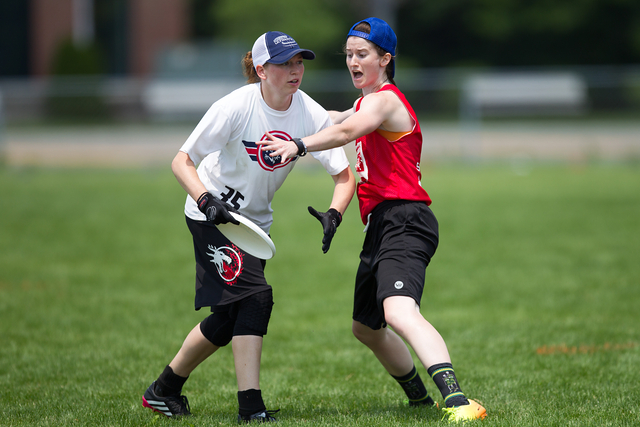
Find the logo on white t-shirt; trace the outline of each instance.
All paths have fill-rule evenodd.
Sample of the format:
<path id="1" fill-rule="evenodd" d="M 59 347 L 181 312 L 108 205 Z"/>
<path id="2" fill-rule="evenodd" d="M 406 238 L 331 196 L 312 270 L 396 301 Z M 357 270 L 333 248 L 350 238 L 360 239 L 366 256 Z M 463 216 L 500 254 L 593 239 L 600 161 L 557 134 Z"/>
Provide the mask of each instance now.
<path id="1" fill-rule="evenodd" d="M 276 156 L 272 157 L 268 154 L 272 151 L 260 151 L 261 144 L 255 142 L 243 140 L 243 143 L 248 154 L 252 161 L 257 161 L 261 168 L 267 171 L 274 171 L 274 170 L 288 165 L 291 161 L 296 159 L 297 157 L 291 159 L 287 159 L 285 162 L 281 163 L 281 156 Z M 268 132 L 275 137 L 288 141 L 293 139 L 285 132 L 275 130 Z M 259 141 L 264 141 L 268 139 L 266 132 Z"/>

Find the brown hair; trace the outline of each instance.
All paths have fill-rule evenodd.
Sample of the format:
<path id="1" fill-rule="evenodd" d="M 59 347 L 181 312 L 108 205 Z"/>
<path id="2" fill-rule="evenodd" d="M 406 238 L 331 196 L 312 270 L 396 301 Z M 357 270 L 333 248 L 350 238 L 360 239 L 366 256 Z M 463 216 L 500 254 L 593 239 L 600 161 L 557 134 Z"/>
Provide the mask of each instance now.
<path id="1" fill-rule="evenodd" d="M 254 66 L 252 56 L 252 52 L 248 51 L 242 59 L 241 63 L 242 63 L 243 74 L 247 79 L 247 83 L 256 83 L 261 81 L 258 75 Z"/>
<path id="2" fill-rule="evenodd" d="M 395 61 L 395 57 L 393 55 L 391 60 L 385 69 L 387 78 L 393 85 L 397 85 L 396 84 L 393 78 L 394 68 L 393 62 Z M 361 22 L 352 30 L 363 32 L 369 34 L 371 30 L 370 24 L 366 22 Z M 381 57 L 390 52 L 388 52 L 369 40 L 367 40 L 370 44 L 374 46 L 378 55 Z M 345 51 L 346 49 L 346 43 L 345 45 Z"/>

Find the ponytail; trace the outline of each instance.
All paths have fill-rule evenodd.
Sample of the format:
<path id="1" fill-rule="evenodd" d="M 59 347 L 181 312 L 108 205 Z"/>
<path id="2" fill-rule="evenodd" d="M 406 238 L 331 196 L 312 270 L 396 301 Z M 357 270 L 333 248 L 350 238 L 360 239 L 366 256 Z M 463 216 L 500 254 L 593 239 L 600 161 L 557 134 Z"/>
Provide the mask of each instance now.
<path id="1" fill-rule="evenodd" d="M 242 64 L 243 74 L 247 79 L 247 83 L 256 83 L 261 81 L 255 69 L 253 62 L 252 56 L 252 52 L 248 51 L 243 58 L 241 62 Z"/>

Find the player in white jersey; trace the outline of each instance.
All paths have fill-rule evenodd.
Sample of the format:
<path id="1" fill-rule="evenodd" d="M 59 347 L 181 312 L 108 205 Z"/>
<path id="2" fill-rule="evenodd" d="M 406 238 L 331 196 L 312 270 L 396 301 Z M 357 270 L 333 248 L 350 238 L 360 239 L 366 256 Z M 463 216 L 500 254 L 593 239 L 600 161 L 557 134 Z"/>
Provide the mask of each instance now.
<path id="1" fill-rule="evenodd" d="M 262 421 L 275 421 L 274 411 L 267 411 L 261 395 L 259 382 L 260 360 L 263 338 L 266 333 L 273 303 L 272 292 L 264 277 L 265 262 L 242 251 L 220 233 L 217 224 L 235 221 L 228 211 L 237 211 L 256 223 L 268 234 L 272 221 L 271 201 L 300 156 L 283 162 L 260 150 L 260 145 L 270 134 L 286 139 L 302 135 L 311 135 L 331 125 L 328 113 L 299 88 L 304 72 L 303 59 L 315 59 L 313 51 L 301 49 L 291 37 L 281 32 L 267 32 L 258 38 L 243 60 L 243 67 L 249 83 L 214 103 L 206 113 L 173 160 L 172 169 L 176 177 L 188 194 L 185 209 L 186 220 L 193 237 L 196 262 L 196 287 L 195 308 L 211 307 L 212 314 L 201 322 L 190 332 L 179 351 L 160 376 L 149 387 L 143 397 L 143 405 L 168 416 L 190 415 L 188 399 L 180 393 L 187 378 L 196 367 L 221 347 L 231 342 L 238 384 L 239 422 Z M 321 222 L 323 229 L 323 251 L 327 251 L 342 217 L 355 191 L 355 180 L 344 151 L 340 148 L 312 154 L 334 179 L 334 192 L 329 210 L 325 212 L 309 211 Z M 223 251 L 233 251 L 240 255 L 232 258 Z"/>

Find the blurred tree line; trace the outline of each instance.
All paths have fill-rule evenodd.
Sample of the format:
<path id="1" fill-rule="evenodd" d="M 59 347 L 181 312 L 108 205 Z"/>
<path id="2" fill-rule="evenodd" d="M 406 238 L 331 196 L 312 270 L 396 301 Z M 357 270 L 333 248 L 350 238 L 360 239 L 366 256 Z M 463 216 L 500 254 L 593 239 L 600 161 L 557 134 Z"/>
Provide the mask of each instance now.
<path id="1" fill-rule="evenodd" d="M 312 49 L 318 54 L 318 66 L 325 68 L 343 67 L 342 46 L 349 27 L 359 20 L 371 16 L 375 10 L 388 10 L 399 40 L 399 65 L 420 67 L 487 66 L 591 65 L 598 64 L 640 64 L 640 0 L 342 0 L 307 0 L 295 3 L 285 0 L 192 0 L 193 36 L 197 38 L 239 39 L 250 46 L 259 34 L 269 30 L 279 30 L 290 34 L 304 47 Z"/>

